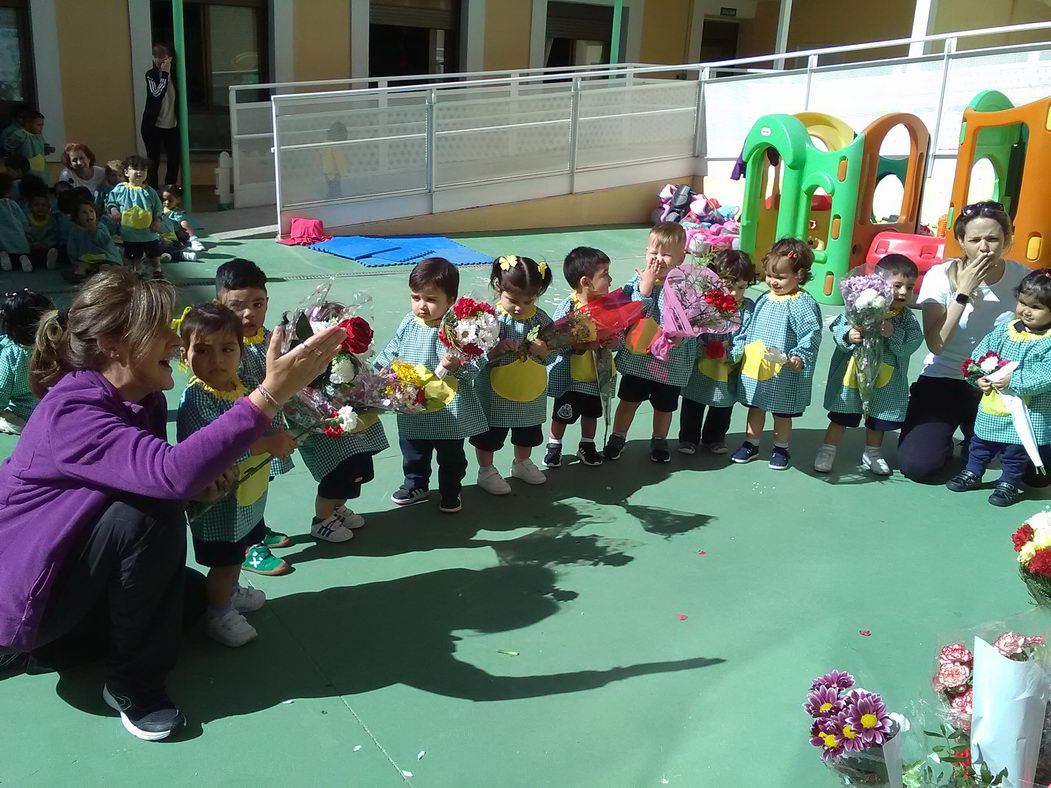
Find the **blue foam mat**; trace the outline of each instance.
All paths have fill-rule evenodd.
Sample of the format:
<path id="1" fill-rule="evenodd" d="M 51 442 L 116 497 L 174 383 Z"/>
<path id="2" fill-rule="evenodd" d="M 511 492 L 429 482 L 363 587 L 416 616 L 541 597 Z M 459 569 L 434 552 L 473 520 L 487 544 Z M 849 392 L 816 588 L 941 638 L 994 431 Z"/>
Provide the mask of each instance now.
<path id="1" fill-rule="evenodd" d="M 314 250 L 324 252 L 349 259 L 366 258 L 377 253 L 395 251 L 398 247 L 398 239 L 357 236 L 337 236 L 329 240 L 316 243 L 308 247 Z"/>
<path id="2" fill-rule="evenodd" d="M 379 267 L 411 264 L 427 256 L 442 256 L 455 265 L 474 265 L 491 263 L 493 258 L 446 237 L 433 235 L 411 235 L 390 237 L 342 236 L 312 245 L 308 248 L 353 260 L 366 267 Z"/>

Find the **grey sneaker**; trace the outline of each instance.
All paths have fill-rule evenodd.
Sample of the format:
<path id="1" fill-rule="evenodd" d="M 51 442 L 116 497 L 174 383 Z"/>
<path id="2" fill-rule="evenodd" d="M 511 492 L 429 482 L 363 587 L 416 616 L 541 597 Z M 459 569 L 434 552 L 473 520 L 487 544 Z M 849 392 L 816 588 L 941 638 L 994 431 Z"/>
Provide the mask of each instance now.
<path id="1" fill-rule="evenodd" d="M 625 445 L 625 437 L 611 433 L 602 452 L 605 458 L 609 460 L 619 460 Z"/>

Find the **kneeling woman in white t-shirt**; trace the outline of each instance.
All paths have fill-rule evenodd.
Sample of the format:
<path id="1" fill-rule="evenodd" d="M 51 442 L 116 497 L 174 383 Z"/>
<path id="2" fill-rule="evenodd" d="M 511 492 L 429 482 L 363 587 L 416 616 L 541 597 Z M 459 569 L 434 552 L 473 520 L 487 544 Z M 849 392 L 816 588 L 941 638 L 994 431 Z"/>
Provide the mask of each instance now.
<path id="1" fill-rule="evenodd" d="M 1013 232 L 1011 220 L 1000 203 L 982 202 L 964 207 L 955 221 L 952 230 L 963 251 L 962 257 L 933 267 L 925 274 L 917 301 L 922 307 L 922 322 L 928 353 L 920 376 L 910 389 L 910 399 L 898 449 L 898 464 L 904 475 L 915 481 L 925 482 L 934 481 L 952 454 L 954 433 L 960 428 L 966 440 L 971 438 L 981 392 L 963 379 L 961 367 L 979 341 L 998 323 L 1013 316 L 1015 303 L 1014 291 L 1030 269 L 1001 255 L 1012 242 Z"/>

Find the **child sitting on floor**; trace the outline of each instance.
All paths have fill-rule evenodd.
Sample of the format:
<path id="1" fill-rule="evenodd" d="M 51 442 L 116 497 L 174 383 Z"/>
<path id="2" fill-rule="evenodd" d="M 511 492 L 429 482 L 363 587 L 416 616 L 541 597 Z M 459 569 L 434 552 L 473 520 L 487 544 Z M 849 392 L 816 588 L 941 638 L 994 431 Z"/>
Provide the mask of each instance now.
<path id="1" fill-rule="evenodd" d="M 46 192 L 33 195 L 28 202 L 28 234 L 30 245 L 30 262 L 41 263 L 49 270 L 57 268 L 59 251 L 58 246 L 59 242 L 58 223 L 56 216 L 52 213 L 50 199 Z"/>
<path id="2" fill-rule="evenodd" d="M 431 474 L 431 455 L 436 454 L 438 468 L 439 510 L 449 514 L 461 511 L 462 482 L 468 468 L 463 441 L 486 431 L 487 425 L 473 382 L 479 371 L 479 362 L 462 363 L 451 356 L 437 337 L 441 321 L 457 298 L 460 272 L 444 258 L 426 258 L 416 265 L 409 276 L 411 310 L 402 320 L 394 336 L 373 362 L 379 369 L 398 359 L 434 370 L 441 364 L 456 381 L 456 396 L 443 408 L 433 412 L 398 415 L 399 441 L 403 458 L 404 483 L 390 496 L 393 503 L 402 506 L 421 502 L 427 499 Z"/>
<path id="3" fill-rule="evenodd" d="M 89 202 L 80 201 L 75 192 L 68 192 L 72 210 L 72 223 L 68 232 L 67 245 L 67 252 L 70 263 L 74 266 L 74 281 L 81 281 L 96 271 L 98 267 L 107 263 L 120 265 L 123 258 L 113 242 L 108 230 L 97 220 L 94 206 Z"/>
<path id="4" fill-rule="evenodd" d="M 163 252 L 170 255 L 175 260 L 177 252 L 183 260 L 196 261 L 198 253 L 203 252 L 205 247 L 198 237 L 190 221 L 190 216 L 182 209 L 182 188 L 172 185 L 166 185 L 159 191 L 164 209 L 161 219 L 161 237 Z"/>
<path id="5" fill-rule="evenodd" d="M 883 347 L 882 361 L 865 425 L 866 443 L 861 464 L 875 475 L 888 476 L 891 470 L 881 451 L 885 432 L 901 429 L 908 404 L 908 367 L 910 358 L 923 342 L 923 332 L 910 307 L 919 273 L 914 262 L 903 254 L 885 255 L 876 265 L 875 271 L 888 281 L 895 294 L 881 331 Z M 826 473 L 832 470 L 838 446 L 847 428 L 860 426 L 864 409 L 858 386 L 854 349 L 863 339 L 860 331 L 842 314 L 828 327 L 835 343 L 824 400 L 830 422 L 825 434 L 824 443 L 817 452 L 813 466 L 816 471 Z"/>
<path id="6" fill-rule="evenodd" d="M 0 433 L 19 435 L 39 400 L 30 389 L 28 374 L 38 323 L 43 314 L 56 308 L 47 297 L 26 289 L 6 293 L 0 301 Z"/>
<path id="7" fill-rule="evenodd" d="M 28 237 L 29 227 L 27 218 L 21 207 L 10 197 L 13 181 L 9 175 L 0 174 L 0 267 L 4 271 L 13 271 L 12 256 L 16 256 L 23 272 L 32 272 L 32 264 L 28 255 L 30 250 Z"/>
<path id="8" fill-rule="evenodd" d="M 242 564 L 250 547 L 257 552 L 267 549 L 260 544 L 264 533 L 263 517 L 269 475 L 267 468 L 257 469 L 260 463 L 266 464 L 265 455 L 289 457 L 295 445 L 291 437 L 282 433 L 274 433 L 259 439 L 239 461 L 240 480 L 236 489 L 190 520 L 196 561 L 209 569 L 206 581 L 208 607 L 206 626 L 208 635 L 225 646 L 238 647 L 255 638 L 258 634 L 242 614 L 262 608 L 265 598 L 263 591 L 241 587 L 238 582 Z M 183 441 L 230 409 L 247 391 L 237 373 L 241 358 L 242 337 L 239 318 L 226 307 L 216 304 L 207 304 L 189 309 L 179 321 L 185 359 L 193 375 L 181 398 L 177 419 L 178 440 Z"/>

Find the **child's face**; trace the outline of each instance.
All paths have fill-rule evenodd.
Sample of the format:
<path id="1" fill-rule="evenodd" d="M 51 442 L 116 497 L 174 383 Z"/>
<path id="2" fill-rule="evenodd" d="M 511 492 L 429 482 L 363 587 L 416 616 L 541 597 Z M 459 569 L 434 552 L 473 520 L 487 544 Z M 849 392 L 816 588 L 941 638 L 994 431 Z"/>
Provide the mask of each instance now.
<path id="1" fill-rule="evenodd" d="M 184 349 L 186 361 L 194 375 L 212 387 L 222 390 L 227 390 L 233 387 L 241 358 L 241 339 L 227 331 L 213 334 L 194 333 Z"/>
<path id="2" fill-rule="evenodd" d="M 1051 327 L 1051 309 L 1030 295 L 1019 294 L 1015 312 L 1026 328 L 1033 330 L 1040 330 Z"/>
<path id="3" fill-rule="evenodd" d="M 734 280 L 724 280 L 731 290 L 738 306 L 742 305 L 744 301 L 746 292 L 749 286 L 749 282 L 743 279 L 738 279 Z"/>
<path id="4" fill-rule="evenodd" d="M 685 249 L 683 248 L 665 246 L 651 236 L 648 242 L 646 253 L 646 259 L 647 265 L 656 264 L 660 266 L 660 276 L 662 277 L 670 270 L 681 265 L 685 258 Z"/>
<path id="5" fill-rule="evenodd" d="M 130 184 L 134 186 L 141 186 L 145 181 L 147 173 L 145 169 L 140 169 L 130 166 L 125 169 L 125 176 Z"/>
<path id="6" fill-rule="evenodd" d="M 94 231 L 97 227 L 97 220 L 94 207 L 89 204 L 82 204 L 78 206 L 73 215 L 73 219 L 74 223 L 83 228 L 90 231 Z"/>
<path id="7" fill-rule="evenodd" d="M 24 127 L 27 132 L 33 134 L 41 134 L 44 126 L 44 119 L 39 117 L 28 121 L 25 123 Z"/>
<path id="8" fill-rule="evenodd" d="M 268 301 L 267 293 L 264 289 L 256 288 L 246 288 L 239 290 L 224 290 L 219 292 L 216 300 L 236 313 L 242 322 L 242 332 L 244 337 L 254 337 L 265 324 Z"/>
<path id="9" fill-rule="evenodd" d="M 152 54 L 154 65 L 160 70 L 167 60 L 170 64 L 170 54 L 166 47 L 161 46 L 153 47 Z"/>
<path id="10" fill-rule="evenodd" d="M 428 286 L 418 290 L 410 290 L 410 296 L 412 312 L 418 318 L 425 321 L 437 320 L 447 313 L 453 301 L 446 293 L 435 287 Z"/>
<path id="11" fill-rule="evenodd" d="M 804 271 L 794 271 L 791 259 L 781 257 L 773 262 L 767 269 L 765 276 L 765 282 L 776 295 L 784 295 L 791 294 L 797 291 L 803 278 Z"/>
<path id="12" fill-rule="evenodd" d="M 499 305 L 509 314 L 515 316 L 523 316 L 531 312 L 535 306 L 538 294 L 510 287 L 497 290 Z"/>
<path id="13" fill-rule="evenodd" d="M 106 178 L 107 182 L 110 186 L 114 186 L 121 182 L 123 177 L 120 171 L 107 167 L 106 172 Z"/>
<path id="14" fill-rule="evenodd" d="M 170 211 L 178 210 L 181 202 L 177 196 L 168 191 L 164 191 L 161 196 L 162 198 L 162 203 L 164 208 Z"/>
<path id="15" fill-rule="evenodd" d="M 50 210 L 50 202 L 48 198 L 44 197 L 34 197 L 30 203 L 30 212 L 34 218 L 41 219 L 47 216 Z"/>
<path id="16" fill-rule="evenodd" d="M 912 302 L 917 280 L 915 277 L 910 277 L 899 274 L 893 274 L 885 277 L 888 283 L 891 287 L 894 295 L 893 304 L 895 308 L 905 307 Z"/>
<path id="17" fill-rule="evenodd" d="M 590 277 L 586 276 L 581 278 L 579 292 L 586 294 L 588 297 L 608 295 L 612 282 L 609 272 L 609 264 L 601 264 L 593 273 Z"/>

